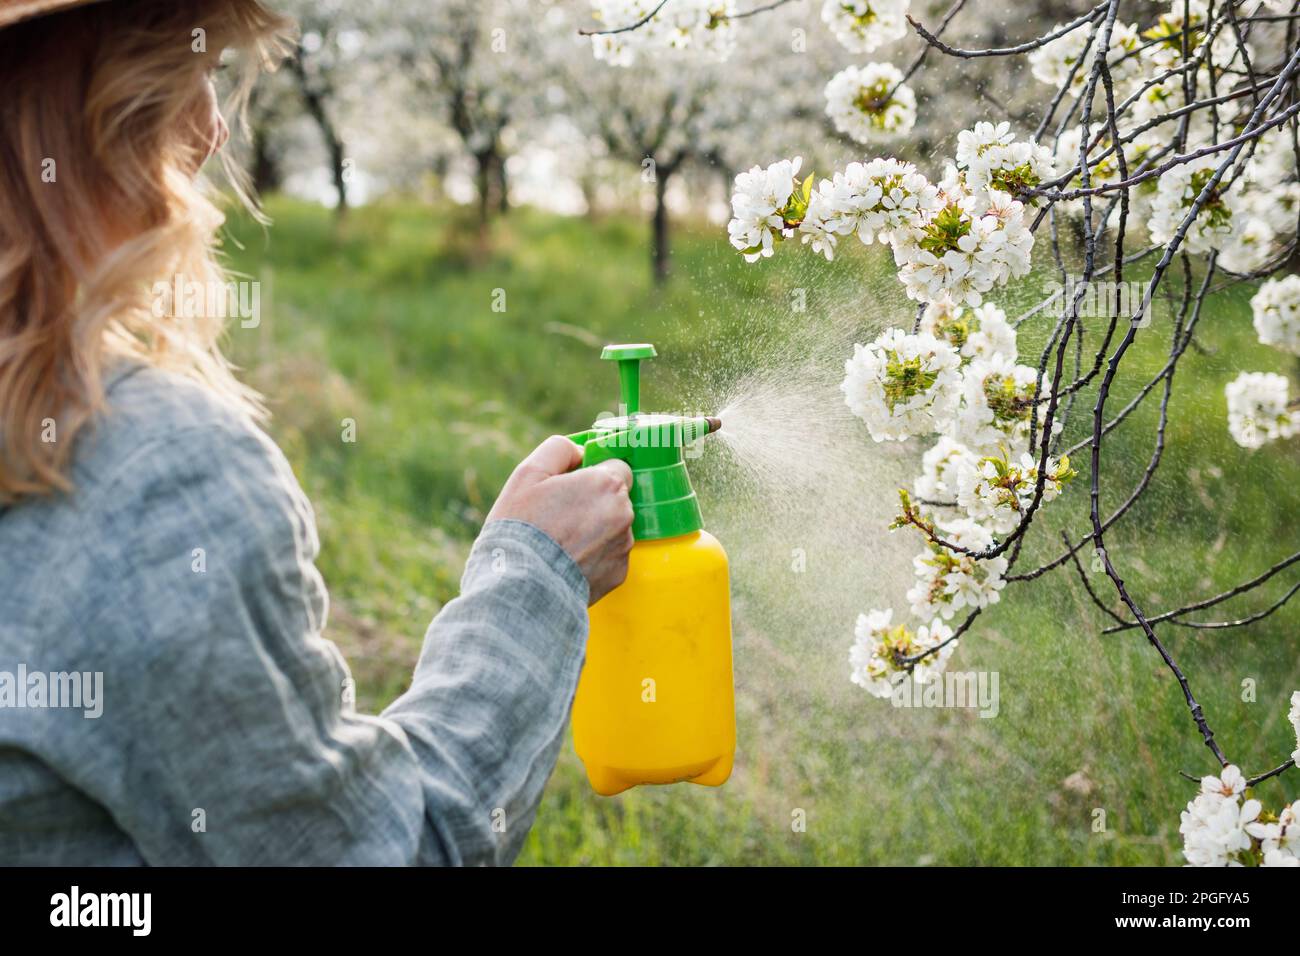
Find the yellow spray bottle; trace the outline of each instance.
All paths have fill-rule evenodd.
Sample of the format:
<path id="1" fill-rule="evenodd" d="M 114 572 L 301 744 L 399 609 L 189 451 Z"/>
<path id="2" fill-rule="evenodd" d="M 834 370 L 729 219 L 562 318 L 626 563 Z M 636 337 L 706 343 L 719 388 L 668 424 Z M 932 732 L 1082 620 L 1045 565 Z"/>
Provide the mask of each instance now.
<path id="1" fill-rule="evenodd" d="M 692 418 L 642 413 L 639 409 L 639 363 L 657 355 L 652 345 L 608 345 L 600 357 L 618 362 L 624 416 L 598 420 L 590 430 L 568 437 L 584 447 L 583 467 L 616 457 L 627 461 L 632 470 L 633 544 L 626 581 L 590 608 L 590 637 L 573 709 L 574 745 L 595 791 L 610 796 L 636 785 L 690 782 L 717 787 L 729 778 L 734 758 L 735 732 L 728 561 L 721 544 L 702 527 L 702 515 L 685 466 L 684 449 L 721 426 L 716 418 Z"/>

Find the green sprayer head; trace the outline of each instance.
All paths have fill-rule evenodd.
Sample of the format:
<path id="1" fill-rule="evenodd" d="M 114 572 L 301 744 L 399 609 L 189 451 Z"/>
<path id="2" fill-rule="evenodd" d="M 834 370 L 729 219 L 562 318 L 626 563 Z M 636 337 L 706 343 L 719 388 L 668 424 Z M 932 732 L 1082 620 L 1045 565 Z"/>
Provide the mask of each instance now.
<path id="1" fill-rule="evenodd" d="M 584 448 L 583 468 L 616 457 L 629 463 L 633 478 L 630 495 L 634 510 L 633 535 L 638 540 L 652 540 L 685 534 L 702 529 L 702 515 L 684 463 L 684 448 L 721 427 L 720 419 L 709 417 L 685 417 L 640 412 L 640 362 L 657 356 L 652 344 L 606 345 L 600 358 L 618 362 L 622 415 L 597 420 L 591 429 L 567 437 Z"/>

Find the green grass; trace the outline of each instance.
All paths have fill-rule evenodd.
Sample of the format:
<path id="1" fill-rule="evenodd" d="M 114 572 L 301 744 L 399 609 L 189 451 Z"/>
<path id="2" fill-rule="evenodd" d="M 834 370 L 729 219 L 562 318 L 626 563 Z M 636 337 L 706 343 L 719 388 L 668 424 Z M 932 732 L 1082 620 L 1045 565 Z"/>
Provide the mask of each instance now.
<path id="1" fill-rule="evenodd" d="M 269 233 L 243 220 L 232 223 L 231 264 L 264 282 L 262 327 L 232 331 L 232 353 L 273 402 L 273 429 L 317 508 L 322 537 L 321 566 L 334 599 L 330 633 L 352 662 L 362 706 L 378 710 L 405 687 L 427 620 L 454 592 L 468 544 L 511 466 L 545 434 L 577 430 L 615 400 L 614 376 L 594 357 L 603 340 L 654 341 L 665 358 L 649 374 L 647 406 L 680 407 L 676 387 L 742 369 L 803 322 L 817 323 L 832 309 L 867 336 L 887 316 L 911 314 L 878 246 L 827 265 L 794 248 L 754 267 L 742 263 L 716 228 L 680 229 L 674 244 L 675 277 L 663 291 L 650 287 L 645 224 L 620 218 L 592 222 L 517 210 L 494 229 L 490 251 L 480 249 L 458 213 L 398 203 L 357 209 L 340 231 L 323 209 L 276 199 Z M 740 745 L 736 775 L 724 788 L 643 788 L 610 800 L 593 796 L 567 746 L 522 857 L 523 863 L 701 863 L 1178 864 L 1177 814 L 1193 789 L 1177 771 L 1206 772 L 1212 767 L 1171 676 L 1136 632 L 1101 638 L 1103 621 L 1068 566 L 1031 585 L 1014 585 L 962 643 L 951 667 L 1000 672 L 1002 711 L 993 721 L 962 711 L 899 711 L 855 692 L 844 664 L 853 619 L 797 618 L 822 598 L 794 591 L 781 554 L 769 554 L 742 532 L 748 517 L 715 502 L 736 570 L 736 659 Z M 1166 453 L 1150 493 L 1108 538 L 1124 576 L 1146 609 L 1161 610 L 1252 576 L 1295 548 L 1298 442 L 1243 452 L 1226 435 L 1223 387 L 1240 369 L 1287 370 L 1281 355 L 1255 342 L 1244 289 L 1211 300 L 1197 341 L 1176 375 Z M 1300 678 L 1295 651 L 1300 604 L 1242 631 L 1164 631 L 1228 754 L 1250 773 L 1269 768 L 1295 748 L 1284 710 Z M 1126 497 L 1149 457 L 1156 402 L 1150 402 L 1107 442 L 1106 510 Z M 1086 528 L 1087 457 L 1075 487 L 1048 510 L 1021 567 L 1059 551 L 1059 530 Z M 1139 339 L 1109 407 L 1116 410 L 1165 359 L 1169 321 L 1160 314 Z M 1227 606 L 1222 616 L 1242 616 L 1278 597 L 1295 578 L 1284 573 L 1261 593 Z M 1296 774 L 1262 785 L 1259 796 L 1272 805 L 1300 791 Z M 793 289 L 808 288 L 809 312 L 796 322 L 789 305 Z M 1021 354 L 1037 357 L 1043 331 L 1025 326 Z M 1079 407 L 1069 435 L 1085 427 L 1091 395 Z M 356 443 L 340 440 L 345 418 L 356 422 Z M 1105 576 L 1092 573 L 1094 587 L 1113 604 Z M 1257 702 L 1241 700 L 1245 679 L 1255 681 Z M 797 809 L 807 814 L 806 833 L 790 827 Z M 850 586 L 836 599 L 862 607 Z M 1093 832 L 1098 809 L 1105 812 L 1105 832 Z M 863 456 L 879 453 L 864 436 Z"/>

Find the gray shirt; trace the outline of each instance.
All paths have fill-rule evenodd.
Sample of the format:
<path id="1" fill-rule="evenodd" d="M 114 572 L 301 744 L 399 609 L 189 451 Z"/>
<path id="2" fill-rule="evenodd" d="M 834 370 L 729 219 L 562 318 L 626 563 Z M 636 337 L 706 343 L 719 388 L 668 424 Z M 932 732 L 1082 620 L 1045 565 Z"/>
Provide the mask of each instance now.
<path id="1" fill-rule="evenodd" d="M 428 629 L 409 690 L 376 718 L 352 711 L 348 668 L 336 647 L 323 637 L 328 595 L 313 562 L 319 547 L 312 512 L 281 452 L 253 423 L 177 376 L 135 365 L 117 367 L 109 381 L 109 411 L 74 449 L 73 494 L 30 499 L 0 510 L 0 864 L 508 864 L 517 855 L 554 764 L 585 653 L 588 589 L 580 569 L 554 540 L 530 524 L 511 520 L 490 522 L 474 545 L 457 598 L 444 607 Z"/>

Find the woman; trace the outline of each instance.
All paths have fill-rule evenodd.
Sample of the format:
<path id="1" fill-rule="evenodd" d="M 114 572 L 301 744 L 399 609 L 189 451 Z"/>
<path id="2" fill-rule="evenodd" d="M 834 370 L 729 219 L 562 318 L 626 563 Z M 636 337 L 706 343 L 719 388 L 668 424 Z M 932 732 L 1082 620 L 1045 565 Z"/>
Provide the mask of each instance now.
<path id="1" fill-rule="evenodd" d="M 575 472 L 580 451 L 563 437 L 550 437 L 515 470 L 491 511 L 464 573 L 461 592 L 432 622 L 408 691 L 377 718 L 351 712 L 347 665 L 321 633 L 327 612 L 312 514 L 283 456 L 255 424 L 257 397 L 235 380 L 216 347 L 220 323 L 154 308 L 154 283 L 223 281 L 211 247 L 220 219 L 197 174 L 227 139 L 211 78 L 224 49 L 235 48 L 252 67 L 270 66 L 285 49 L 286 23 L 253 0 L 8 0 L 0 4 L 0 863 L 19 864 L 501 863 L 516 856 L 554 763 L 583 658 L 587 606 L 623 580 L 631 542 L 630 473 L 621 462 Z"/>

